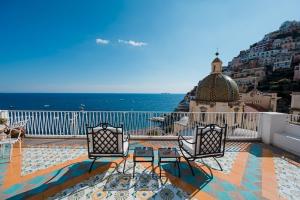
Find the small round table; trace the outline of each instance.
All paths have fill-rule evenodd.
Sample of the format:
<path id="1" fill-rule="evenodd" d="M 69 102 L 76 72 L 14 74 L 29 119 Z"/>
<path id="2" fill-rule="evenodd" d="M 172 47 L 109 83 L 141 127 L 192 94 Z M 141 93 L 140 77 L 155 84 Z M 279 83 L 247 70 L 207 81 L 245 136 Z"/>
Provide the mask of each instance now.
<path id="1" fill-rule="evenodd" d="M 161 176 L 161 163 L 173 163 L 177 165 L 178 171 L 178 175 L 180 178 L 180 165 L 179 167 L 180 161 L 180 155 L 177 150 L 176 148 L 159 148 L 158 151 L 158 164 L 160 171 L 160 178 Z"/>

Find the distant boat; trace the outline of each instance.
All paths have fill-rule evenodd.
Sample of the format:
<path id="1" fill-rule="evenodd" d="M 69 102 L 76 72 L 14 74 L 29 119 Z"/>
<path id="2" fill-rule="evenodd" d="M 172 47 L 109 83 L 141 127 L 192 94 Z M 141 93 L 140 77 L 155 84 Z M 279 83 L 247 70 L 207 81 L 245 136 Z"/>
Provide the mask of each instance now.
<path id="1" fill-rule="evenodd" d="M 126 99 L 119 99 L 120 101 L 124 101 Z"/>
<path id="2" fill-rule="evenodd" d="M 165 118 L 163 117 L 152 117 L 151 116 L 150 121 L 157 122 L 164 122 L 165 120 Z"/>
<path id="3" fill-rule="evenodd" d="M 85 104 L 81 104 L 79 108 L 81 110 L 79 111 L 84 111 L 85 107 Z"/>
<path id="4" fill-rule="evenodd" d="M 10 105 L 9 108 L 14 108 L 14 106 Z"/>
<path id="5" fill-rule="evenodd" d="M 172 93 L 160 93 L 163 95 L 170 95 Z"/>
<path id="6" fill-rule="evenodd" d="M 45 104 L 44 107 L 47 108 L 45 107 L 50 107 L 50 105 L 49 104 Z"/>

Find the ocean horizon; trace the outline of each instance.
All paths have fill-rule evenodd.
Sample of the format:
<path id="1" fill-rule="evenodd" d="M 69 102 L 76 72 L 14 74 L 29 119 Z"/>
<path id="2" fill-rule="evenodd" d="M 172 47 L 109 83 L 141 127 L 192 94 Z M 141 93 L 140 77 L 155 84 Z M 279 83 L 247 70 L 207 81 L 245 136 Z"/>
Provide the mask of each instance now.
<path id="1" fill-rule="evenodd" d="M 77 111 L 81 110 L 90 111 L 163 111 L 165 112 L 174 111 L 178 104 L 183 98 L 185 94 L 163 93 L 0 93 L 0 110 L 35 110 L 58 111 Z"/>

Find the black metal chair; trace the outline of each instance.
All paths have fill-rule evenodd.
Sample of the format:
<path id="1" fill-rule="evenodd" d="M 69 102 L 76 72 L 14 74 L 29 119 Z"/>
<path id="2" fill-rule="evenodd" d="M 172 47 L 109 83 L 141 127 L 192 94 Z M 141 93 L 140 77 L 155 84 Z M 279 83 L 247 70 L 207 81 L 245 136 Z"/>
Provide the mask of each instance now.
<path id="1" fill-rule="evenodd" d="M 130 135 L 124 135 L 123 125 L 115 127 L 108 123 L 100 123 L 98 126 L 92 127 L 87 126 L 87 133 L 88 153 L 88 157 L 93 160 L 93 161 L 90 167 L 89 172 L 92 170 L 92 167 L 96 160 L 102 157 L 123 157 L 124 162 L 123 171 L 124 172 L 129 149 L 129 143 Z"/>
<path id="2" fill-rule="evenodd" d="M 227 125 L 221 127 L 215 124 L 211 124 L 204 127 L 197 126 L 195 129 L 195 133 L 192 139 L 187 140 L 183 136 L 179 135 L 178 140 L 179 148 L 184 158 L 187 162 L 192 172 L 193 176 L 195 175 L 192 167 L 189 161 L 194 161 L 197 159 L 202 158 L 213 157 L 222 171 L 222 168 L 220 164 L 216 159 L 217 158 L 224 156 L 227 130 Z"/>

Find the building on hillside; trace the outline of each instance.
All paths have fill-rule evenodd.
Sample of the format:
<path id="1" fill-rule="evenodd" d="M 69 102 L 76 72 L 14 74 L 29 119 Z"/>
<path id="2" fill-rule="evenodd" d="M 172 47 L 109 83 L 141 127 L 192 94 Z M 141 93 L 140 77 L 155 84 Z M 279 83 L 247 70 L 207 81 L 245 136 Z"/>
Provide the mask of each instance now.
<path id="1" fill-rule="evenodd" d="M 291 95 L 291 108 L 290 110 L 291 114 L 295 114 L 300 115 L 300 92 L 293 92 Z"/>
<path id="2" fill-rule="evenodd" d="M 275 39 L 272 44 L 273 49 L 277 49 L 281 47 L 282 41 L 282 39 L 280 38 L 276 39 Z"/>
<path id="3" fill-rule="evenodd" d="M 265 38 L 268 39 L 266 38 L 270 39 L 278 37 L 281 33 L 282 35 L 281 31 L 277 30 L 278 31 L 274 31 L 265 35 L 264 40 Z"/>
<path id="4" fill-rule="evenodd" d="M 244 51 L 240 51 L 239 57 L 242 63 L 244 63 L 248 61 L 249 60 L 249 56 L 250 50 L 242 50 Z"/>
<path id="5" fill-rule="evenodd" d="M 259 112 L 270 112 L 268 111 L 276 112 L 277 106 L 277 101 L 279 98 L 278 96 L 277 98 L 277 93 L 266 93 L 258 91 L 256 88 L 247 93 L 240 93 L 240 97 L 241 101 L 245 104 L 246 107 L 251 107 L 253 111 L 254 110 L 255 110 Z"/>
<path id="6" fill-rule="evenodd" d="M 293 55 L 293 63 L 295 64 L 300 63 L 300 52 L 296 53 Z"/>
<path id="7" fill-rule="evenodd" d="M 276 62 L 274 62 L 273 67 L 273 71 L 275 71 L 281 69 L 289 69 L 291 67 L 292 57 L 293 57 L 291 53 L 283 53 L 276 56 Z"/>
<path id="8" fill-rule="evenodd" d="M 295 39 L 296 49 L 300 49 L 300 38 L 297 38 Z"/>
<path id="9" fill-rule="evenodd" d="M 222 73 L 222 62 L 217 56 L 211 64 L 212 72 L 200 82 L 197 87 L 195 98 L 190 100 L 189 111 L 192 112 L 244 112 L 244 104 L 240 101 L 239 90 L 237 85 L 235 81 L 228 76 Z M 218 56 L 218 53 L 215 54 Z"/>
<path id="10" fill-rule="evenodd" d="M 300 81 L 300 63 L 294 67 L 294 75 L 293 80 L 296 81 Z"/>
<path id="11" fill-rule="evenodd" d="M 232 72 L 230 68 L 231 67 L 224 67 L 222 68 L 222 72 L 224 75 L 231 76 L 232 76 Z"/>
<path id="12" fill-rule="evenodd" d="M 228 63 L 228 67 L 232 68 L 234 70 L 238 69 L 243 63 L 244 62 L 242 62 L 240 57 L 234 57 L 232 61 Z"/>
<path id="13" fill-rule="evenodd" d="M 265 54 L 261 54 L 259 58 L 258 57 L 259 61 L 259 64 L 263 66 L 268 65 L 272 65 L 276 62 L 278 53 L 279 55 L 283 54 L 284 55 L 288 54 L 288 50 L 286 49 L 275 49 L 277 50 L 272 50 L 264 52 L 263 53 Z"/>
<path id="14" fill-rule="evenodd" d="M 244 69 L 241 71 L 247 75 L 245 76 L 255 76 L 258 81 L 260 81 L 264 79 L 266 74 L 266 70 L 265 67 L 255 67 L 257 68 L 252 68 Z"/>
<path id="15" fill-rule="evenodd" d="M 282 38 L 281 48 L 283 49 L 292 50 L 296 48 L 296 42 L 294 41 L 292 36 L 288 36 L 290 37 L 287 37 L 283 39 Z"/>
<path id="16" fill-rule="evenodd" d="M 251 52 L 255 52 L 259 53 L 264 51 L 270 49 L 272 45 L 272 41 L 268 39 L 264 39 L 256 43 L 251 46 L 250 47 L 250 54 Z"/>
<path id="17" fill-rule="evenodd" d="M 252 86 L 252 89 L 254 85 L 256 80 L 255 76 L 243 76 L 245 77 L 234 78 L 235 82 L 238 84 L 239 90 L 239 91 L 244 93 L 248 91 Z"/>
<path id="18" fill-rule="evenodd" d="M 296 21 L 287 21 L 285 22 L 280 26 L 279 30 L 282 32 L 290 32 L 296 30 L 300 28 L 300 22 Z"/>

